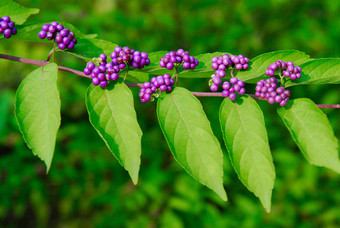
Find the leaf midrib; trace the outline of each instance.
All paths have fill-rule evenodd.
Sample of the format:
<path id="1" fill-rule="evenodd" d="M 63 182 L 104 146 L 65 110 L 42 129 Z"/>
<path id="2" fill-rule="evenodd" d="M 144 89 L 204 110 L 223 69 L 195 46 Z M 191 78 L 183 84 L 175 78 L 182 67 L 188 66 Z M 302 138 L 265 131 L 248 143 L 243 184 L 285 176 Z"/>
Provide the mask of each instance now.
<path id="1" fill-rule="evenodd" d="M 296 118 L 303 127 L 309 136 L 309 137 L 313 139 L 313 143 L 314 141 L 315 136 L 314 138 L 307 129 L 306 131 L 307 128 L 306 127 L 298 116 L 293 110 L 290 106 L 291 113 L 292 112 L 295 116 Z M 309 157 L 308 158 L 309 160 L 310 158 L 306 152 L 305 153 L 304 147 L 301 146 L 301 148 L 304 152 L 305 156 Z M 287 117 L 285 116 L 289 113 L 287 112 L 284 116 L 285 119 Z M 319 145 L 319 144 L 317 144 L 317 146 L 320 150 Z M 298 137 L 297 134 L 296 137 Z"/>
<path id="2" fill-rule="evenodd" d="M 111 113 L 114 120 L 115 121 L 118 133 L 122 140 L 123 144 L 126 150 L 127 147 L 125 141 L 120 132 L 120 130 L 117 123 L 115 116 L 113 112 L 113 110 L 109 101 L 108 98 L 107 90 L 105 89 L 104 88 L 105 98 L 107 102 Z M 122 158 L 120 156 L 122 155 L 119 153 L 120 160 L 122 160 Z M 119 146 L 118 147 L 119 149 Z M 124 165 L 125 167 L 125 164 Z"/>
<path id="3" fill-rule="evenodd" d="M 45 102 L 46 102 L 47 114 L 48 122 L 47 120 L 48 124 L 47 122 L 48 133 L 50 137 L 51 136 L 50 133 L 50 119 L 48 102 L 46 92 L 46 88 L 44 78 L 44 66 L 42 66 L 42 79 L 44 92 Z M 48 137 L 49 145 L 51 144 L 51 139 L 52 138 Z"/>
<path id="4" fill-rule="evenodd" d="M 172 92 L 171 94 L 170 94 L 175 105 L 181 118 L 185 124 L 186 127 L 188 131 L 189 135 L 192 140 L 194 145 L 195 145 L 196 150 L 199 152 L 201 158 L 201 156 L 202 152 L 199 150 L 197 145 L 196 144 L 195 140 L 193 140 L 193 138 L 191 134 L 191 132 L 188 125 L 183 116 L 179 108 L 179 107 L 176 102 L 174 97 L 173 96 Z"/>
<path id="5" fill-rule="evenodd" d="M 254 161 L 255 165 L 256 172 L 259 173 L 257 161 L 254 158 L 254 156 L 252 147 L 249 146 L 248 134 L 245 127 L 239 111 L 236 103 L 234 103 L 237 113 L 238 112 L 240 119 L 241 125 L 246 135 L 247 143 L 247 147 L 250 148 L 252 159 Z M 247 178 L 247 185 L 249 185 L 249 181 Z M 248 174 L 248 178 L 249 178 L 249 174 L 251 169 L 250 169 Z M 244 153 L 241 156 L 240 162 L 241 160 Z M 261 188 L 263 187 L 261 184 Z"/>

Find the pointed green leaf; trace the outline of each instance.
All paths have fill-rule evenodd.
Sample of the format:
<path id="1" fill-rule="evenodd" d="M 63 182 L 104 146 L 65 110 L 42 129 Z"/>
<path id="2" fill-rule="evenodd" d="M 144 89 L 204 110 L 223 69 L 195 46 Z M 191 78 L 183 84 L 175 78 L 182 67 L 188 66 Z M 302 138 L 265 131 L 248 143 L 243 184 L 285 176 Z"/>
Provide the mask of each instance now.
<path id="1" fill-rule="evenodd" d="M 340 58 L 329 58 L 325 59 L 318 59 L 310 61 L 307 62 L 301 65 L 302 70 L 300 79 L 294 81 L 287 84 L 289 86 L 305 84 L 339 84 L 340 82 Z"/>
<path id="2" fill-rule="evenodd" d="M 247 96 L 242 96 L 234 102 L 227 98 L 225 98 L 220 108 L 219 117 L 224 140 L 229 153 L 229 156 L 233 166 L 239 178 L 245 186 L 259 198 L 266 211 L 269 212 L 271 208 L 271 198 L 275 177 L 275 171 L 270 150 L 263 114 L 255 100 Z"/>
<path id="3" fill-rule="evenodd" d="M 0 9 L 0 17 L 6 16 L 10 16 L 11 20 L 15 22 L 15 24 L 20 25 L 24 23 L 27 19 L 30 16 L 39 12 L 39 9 L 31 8 L 27 8 L 22 6 L 17 3 L 16 3 L 11 0 L 1 0 Z"/>
<path id="4" fill-rule="evenodd" d="M 266 53 L 258 56 L 250 60 L 248 70 L 244 71 L 240 71 L 237 73 L 237 77 L 242 80 L 245 81 L 261 77 L 261 76 L 265 75 L 265 71 L 268 67 L 271 64 L 278 60 L 289 61 L 293 61 L 295 65 L 299 65 L 309 60 L 309 56 L 303 52 L 295 50 L 284 50 L 282 51 L 278 51 Z"/>
<path id="5" fill-rule="evenodd" d="M 49 42 L 53 45 L 53 41 L 50 41 L 46 39 L 41 40 L 38 36 L 39 31 L 41 31 L 42 26 L 46 23 L 51 23 L 51 21 L 46 21 L 45 23 L 29 24 L 31 25 L 23 26 L 18 26 L 18 32 L 15 36 L 15 38 L 20 39 L 32 41 L 43 42 Z M 90 39 L 95 38 L 96 35 L 92 34 L 84 34 L 78 29 L 73 25 L 69 23 L 61 21 L 58 21 L 58 23 L 61 23 L 64 27 L 68 28 L 75 33 L 75 36 L 78 41 L 80 37 L 81 38 L 88 38 Z M 78 47 L 78 42 L 77 44 L 75 47 Z"/>
<path id="6" fill-rule="evenodd" d="M 311 164 L 318 166 L 326 167 L 340 173 L 340 164 L 338 152 L 338 142 L 333 132 L 332 128 L 326 115 L 316 106 L 314 102 L 306 98 L 295 99 L 288 102 L 287 106 L 278 109 L 278 113 L 282 119 L 305 158 Z"/>
<path id="7" fill-rule="evenodd" d="M 172 153 L 179 164 L 193 177 L 203 184 L 215 191 L 223 200 L 228 200 L 223 186 L 223 155 L 218 140 L 214 135 L 211 128 L 210 123 L 204 112 L 201 104 L 197 98 L 184 88 L 176 87 L 172 93 L 162 94 L 157 103 L 157 114 L 160 126 Z"/>
<path id="8" fill-rule="evenodd" d="M 213 57 L 217 57 L 226 53 L 221 52 L 215 52 L 213 53 L 204 53 L 194 57 L 197 58 L 199 62 L 199 65 L 193 70 L 186 70 L 181 66 L 179 69 L 179 77 L 190 78 L 210 78 L 213 73 L 214 75 L 215 70 L 211 68 L 211 64 L 212 64 L 211 60 Z"/>
<path id="9" fill-rule="evenodd" d="M 58 68 L 56 64 L 50 63 L 33 71 L 23 79 L 17 91 L 15 105 L 15 113 L 20 130 L 29 148 L 31 148 L 34 154 L 44 161 L 47 167 L 47 173 L 50 167 L 54 152 L 57 132 L 60 125 L 60 98 L 57 86 L 57 74 Z"/>
<path id="10" fill-rule="evenodd" d="M 212 53 L 208 53 L 202 54 L 194 57 L 198 59 L 199 65 L 193 70 L 187 70 L 180 66 L 178 70 L 178 77 L 185 78 L 210 78 L 213 73 L 214 75 L 214 71 L 211 67 L 211 59 L 215 56 L 219 56 L 223 54 L 225 54 L 221 52 L 216 52 Z M 162 56 L 163 58 L 167 52 L 168 51 L 157 51 L 159 52 L 154 52 L 149 54 L 150 61 L 150 65 L 145 67 L 142 69 L 135 69 L 140 72 L 144 72 L 150 74 L 158 75 L 162 75 L 166 73 L 171 74 L 175 74 L 175 68 L 171 71 L 161 67 L 160 67 L 159 63 Z M 134 71 L 129 71 L 129 73 L 133 76 L 135 75 Z"/>
<path id="11" fill-rule="evenodd" d="M 104 53 L 105 54 L 110 58 L 111 53 L 115 51 L 114 50 L 117 45 L 109 41 L 97 39 L 85 38 L 79 38 L 77 44 L 76 44 L 74 49 L 71 50 L 67 50 L 67 52 L 77 57 L 86 60 L 84 61 L 89 61 L 93 58 L 97 58 L 100 54 Z"/>
<path id="12" fill-rule="evenodd" d="M 135 184 L 137 183 L 140 164 L 141 146 L 141 142 L 142 132 L 138 123 L 136 113 L 134 107 L 133 96 L 129 88 L 123 83 L 111 83 L 104 89 L 98 86 L 91 85 L 86 92 L 86 104 L 89 115 L 90 122 L 104 141 L 109 149 L 119 162 L 128 172 L 132 180 Z"/>

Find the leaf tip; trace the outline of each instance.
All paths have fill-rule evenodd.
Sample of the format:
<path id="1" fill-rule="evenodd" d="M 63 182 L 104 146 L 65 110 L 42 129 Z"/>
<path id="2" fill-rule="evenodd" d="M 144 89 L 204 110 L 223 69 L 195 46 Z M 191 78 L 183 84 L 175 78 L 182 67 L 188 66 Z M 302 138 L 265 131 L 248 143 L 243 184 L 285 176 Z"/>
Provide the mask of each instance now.
<path id="1" fill-rule="evenodd" d="M 227 195 L 223 187 L 223 185 L 220 186 L 215 189 L 213 189 L 218 195 L 222 200 L 226 202 L 228 200 Z"/>
<path id="2" fill-rule="evenodd" d="M 134 185 L 137 185 L 138 181 L 139 170 L 137 169 L 138 170 L 131 169 L 133 170 L 128 170 L 129 175 Z"/>

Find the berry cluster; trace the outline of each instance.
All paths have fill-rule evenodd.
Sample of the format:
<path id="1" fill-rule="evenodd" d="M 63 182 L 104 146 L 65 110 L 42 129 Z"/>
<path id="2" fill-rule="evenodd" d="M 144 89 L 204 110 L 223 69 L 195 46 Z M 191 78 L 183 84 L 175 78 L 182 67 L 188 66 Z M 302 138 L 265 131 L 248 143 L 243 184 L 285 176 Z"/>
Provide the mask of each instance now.
<path id="1" fill-rule="evenodd" d="M 148 58 L 148 54 L 145 52 L 136 51 L 127 47 L 123 47 L 117 46 L 116 48 L 115 46 L 115 51 L 111 53 L 112 63 L 114 65 L 118 65 L 120 69 L 124 69 L 127 65 L 132 66 L 132 67 L 141 69 L 145 66 L 148 66 L 150 63 L 150 59 Z"/>
<path id="2" fill-rule="evenodd" d="M 277 103 L 281 106 L 285 106 L 289 100 L 290 92 L 290 91 L 285 89 L 283 86 L 279 87 L 277 87 L 277 83 L 278 83 L 277 79 L 274 77 L 272 77 L 265 80 L 263 79 L 257 82 L 257 85 L 255 89 L 256 90 L 255 94 L 256 96 L 266 100 L 271 104 Z"/>
<path id="3" fill-rule="evenodd" d="M 164 74 L 162 77 L 162 75 L 155 77 L 151 78 L 151 82 L 144 82 L 143 87 L 140 89 L 139 96 L 141 98 L 141 102 L 144 103 L 145 103 L 150 100 L 153 94 L 157 92 L 159 93 L 164 91 L 169 92 L 171 92 L 172 88 L 173 84 L 174 86 L 174 81 L 170 76 L 169 74 Z"/>
<path id="4" fill-rule="evenodd" d="M 246 57 L 245 57 L 242 55 L 237 56 L 233 55 L 229 56 L 228 54 L 225 54 L 218 57 L 213 57 L 212 60 L 212 67 L 215 71 L 216 70 L 215 74 L 221 77 L 224 77 L 225 75 L 225 69 L 230 68 L 228 67 L 234 68 L 238 70 L 242 70 L 242 69 L 246 70 L 249 67 L 248 62 L 249 64 L 249 59 Z"/>
<path id="5" fill-rule="evenodd" d="M 301 71 L 302 71 L 301 67 L 297 66 L 294 66 L 294 63 L 290 61 L 288 62 L 284 62 L 281 60 L 279 60 L 275 62 L 268 66 L 267 71 L 266 69 L 265 74 L 268 76 L 272 76 L 275 74 L 275 70 L 276 70 L 279 68 L 281 68 L 281 74 L 288 78 L 289 78 L 292 80 L 299 79 L 301 76 Z"/>
<path id="6" fill-rule="evenodd" d="M 94 62 L 89 62 L 85 68 L 84 69 L 84 73 L 87 75 L 91 75 L 92 79 L 92 83 L 96 86 L 99 85 L 103 88 L 105 88 L 110 80 L 114 81 L 118 80 L 119 76 L 118 73 L 120 71 L 120 67 L 117 65 L 112 64 L 114 63 L 107 63 L 107 56 L 104 54 L 100 54 L 100 62 L 98 68 Z"/>
<path id="7" fill-rule="evenodd" d="M 212 75 L 212 79 L 210 82 L 210 90 L 214 92 L 218 90 L 218 86 L 222 83 L 221 78 L 225 77 L 227 75 L 226 74 L 225 70 L 229 68 L 230 69 L 234 69 L 232 68 L 239 70 L 246 69 L 250 66 L 248 65 L 249 61 L 250 60 L 242 55 L 237 56 L 233 55 L 229 56 L 230 55 L 226 54 L 220 56 L 212 58 L 212 67 L 215 71 L 216 70 L 214 75 Z M 229 94 L 228 89 L 225 89 L 225 95 Z M 244 86 L 244 82 L 242 81 L 241 80 L 242 87 Z M 233 80 L 233 81 L 237 80 L 238 80 L 235 76 Z M 228 85 L 224 83 L 223 83 L 223 85 Z M 234 98 L 234 95 L 230 96 Z M 225 97 L 230 97 L 229 95 Z M 238 85 L 236 88 L 238 89 Z M 233 93 L 235 92 L 231 92 L 231 94 Z M 237 81 L 236 82 L 235 84 L 237 84 Z M 244 91 L 243 94 L 245 93 Z"/>
<path id="8" fill-rule="evenodd" d="M 4 34 L 4 37 L 8 39 L 13 35 L 17 34 L 17 29 L 15 27 L 15 23 L 12 21 L 11 21 L 9 16 L 5 16 L 1 18 L 0 19 L 0 34 Z"/>
<path id="9" fill-rule="evenodd" d="M 177 52 L 173 51 L 170 52 L 166 54 L 165 53 L 165 57 L 162 57 L 160 61 L 160 66 L 169 70 L 172 70 L 174 67 L 177 68 L 183 63 L 183 68 L 186 69 L 195 69 L 199 62 L 197 59 L 192 56 L 190 56 L 188 51 L 184 51 L 183 49 L 178 49 Z"/>
<path id="10" fill-rule="evenodd" d="M 230 82 L 227 81 L 223 82 L 222 87 L 223 88 L 222 95 L 225 97 L 229 97 L 229 99 L 234 100 L 235 100 L 236 96 L 236 92 L 241 95 L 245 94 L 245 89 L 244 87 L 245 83 L 241 80 L 240 80 L 236 77 L 232 77 L 230 80 Z M 214 84 L 210 86 L 211 91 L 217 91 L 218 89 L 218 85 L 221 84 L 221 79 L 218 77 L 214 76 L 213 81 L 214 79 Z"/>
<path id="11" fill-rule="evenodd" d="M 63 50 L 67 47 L 69 49 L 73 49 L 74 47 L 77 43 L 74 32 L 70 31 L 70 29 L 64 27 L 63 25 L 54 21 L 50 23 L 52 24 L 45 24 L 42 26 L 42 30 L 38 33 L 38 38 L 43 39 L 47 38 L 48 40 L 52 40 L 54 39 L 57 44 L 59 49 Z"/>

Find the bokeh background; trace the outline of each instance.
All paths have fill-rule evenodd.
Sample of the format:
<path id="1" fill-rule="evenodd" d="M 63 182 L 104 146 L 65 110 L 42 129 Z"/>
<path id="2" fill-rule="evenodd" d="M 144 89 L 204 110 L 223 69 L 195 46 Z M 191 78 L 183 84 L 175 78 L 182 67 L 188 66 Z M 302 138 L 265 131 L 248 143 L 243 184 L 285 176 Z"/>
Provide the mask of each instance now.
<path id="1" fill-rule="evenodd" d="M 222 140 L 218 119 L 218 109 L 222 100 L 218 98 L 201 98 L 202 103 L 216 135 L 220 139 L 224 154 L 224 183 L 229 199 L 225 204 L 214 193 L 191 178 L 173 159 L 158 125 L 155 113 L 155 103 L 141 104 L 137 100 L 138 91 L 134 90 L 138 119 L 144 133 L 142 141 L 142 162 L 138 186 L 133 185 L 126 172 L 118 163 L 89 123 L 84 101 L 84 94 L 91 81 L 63 72 L 58 73 L 62 104 L 62 120 L 50 173 L 46 176 L 44 165 L 26 146 L 21 136 L 13 113 L 15 91 L 23 78 L 36 67 L 0 59 L 0 227 L 335 227 L 340 227 L 340 176 L 329 170 L 312 166 L 306 162 L 276 113 L 275 107 L 259 101 L 264 113 L 276 171 L 276 181 L 273 193 L 271 214 L 266 213 L 257 199 L 241 184 L 231 166 Z M 99 39 L 109 40 L 120 45 L 126 45 L 142 51 L 174 50 L 178 48 L 184 48 L 195 54 L 218 51 L 226 51 L 237 54 L 241 53 L 251 58 L 265 52 L 283 49 L 297 49 L 305 52 L 313 58 L 330 57 L 340 57 L 340 1 L 328 0 L 321 1 L 257 0 L 236 1 L 232 0 L 166 0 L 162 1 L 112 0 L 18 0 L 17 2 L 27 7 L 40 8 L 40 14 L 30 17 L 27 23 L 58 21 L 66 21 L 78 27 L 82 33 L 97 34 Z M 0 52 L 35 59 L 45 59 L 53 44 L 19 41 L 14 38 L 0 41 Z M 292 98 L 309 97 L 317 103 L 340 103 L 339 85 L 318 85 L 292 88 Z M 84 68 L 85 62 L 65 53 L 59 52 L 56 57 L 57 63 L 80 70 Z M 340 138 L 340 110 L 323 109 L 329 118 L 338 139 Z M 207 80 L 193 80 L 182 83 L 192 90 L 208 91 Z"/>

